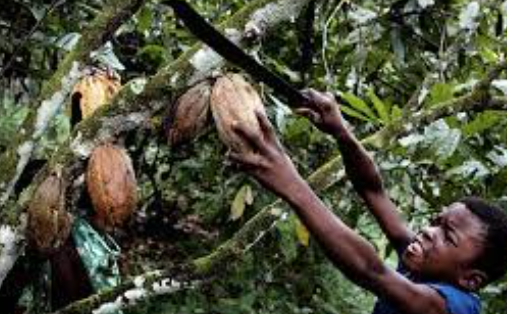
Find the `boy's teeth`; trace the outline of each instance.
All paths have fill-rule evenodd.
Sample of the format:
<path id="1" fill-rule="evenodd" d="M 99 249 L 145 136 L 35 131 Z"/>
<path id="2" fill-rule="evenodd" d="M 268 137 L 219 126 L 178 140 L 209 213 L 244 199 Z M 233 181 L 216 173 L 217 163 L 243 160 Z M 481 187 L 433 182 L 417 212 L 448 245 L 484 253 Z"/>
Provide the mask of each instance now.
<path id="1" fill-rule="evenodd" d="M 423 251 L 422 252 L 422 248 L 420 244 L 416 242 L 412 243 L 411 243 L 407 249 L 409 250 L 409 252 L 415 255 L 422 255 Z"/>

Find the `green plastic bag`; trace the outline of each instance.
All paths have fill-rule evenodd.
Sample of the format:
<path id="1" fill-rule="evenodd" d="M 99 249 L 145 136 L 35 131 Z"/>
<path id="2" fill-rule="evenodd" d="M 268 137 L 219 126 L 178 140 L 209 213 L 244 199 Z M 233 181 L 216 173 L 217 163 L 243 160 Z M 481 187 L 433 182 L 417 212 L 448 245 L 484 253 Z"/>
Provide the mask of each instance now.
<path id="1" fill-rule="evenodd" d="M 120 253 L 120 249 L 112 237 L 106 234 L 105 236 L 100 234 L 89 224 L 82 217 L 75 220 L 72 231 L 72 235 L 76 245 L 79 254 L 87 271 L 93 287 L 97 292 L 120 285 L 120 276 L 118 264 L 118 260 Z"/>

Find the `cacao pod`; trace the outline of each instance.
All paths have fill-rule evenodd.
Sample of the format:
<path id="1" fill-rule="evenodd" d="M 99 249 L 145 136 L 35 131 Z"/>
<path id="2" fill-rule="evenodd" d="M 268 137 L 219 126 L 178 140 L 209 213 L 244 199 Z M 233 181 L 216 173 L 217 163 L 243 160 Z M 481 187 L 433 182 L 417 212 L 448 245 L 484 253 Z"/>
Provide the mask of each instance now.
<path id="1" fill-rule="evenodd" d="M 232 124 L 243 125 L 254 133 L 260 133 L 261 131 L 255 112 L 257 111 L 265 115 L 265 109 L 259 94 L 240 74 L 227 74 L 217 79 L 212 91 L 210 103 L 212 112 L 221 140 L 230 148 L 239 152 L 245 152 L 247 149 L 242 140 L 232 131 Z"/>
<path id="2" fill-rule="evenodd" d="M 73 125 L 83 119 L 85 119 L 92 115 L 98 108 L 110 102 L 120 89 L 121 85 L 119 77 L 113 72 L 109 70 L 105 71 L 100 69 L 92 69 L 85 75 L 82 78 L 75 86 L 72 93 L 72 115 L 71 119 Z"/>
<path id="3" fill-rule="evenodd" d="M 177 145 L 191 140 L 200 134 L 205 127 L 209 117 L 209 104 L 211 89 L 211 85 L 209 81 L 204 81 L 192 87 L 179 97 L 175 104 L 171 107 L 165 121 L 166 129 L 166 134 L 171 145 Z"/>
<path id="4" fill-rule="evenodd" d="M 96 225 L 106 231 L 110 231 L 117 227 L 119 227 L 129 218 L 136 207 L 138 198 L 137 195 L 137 185 L 132 163 L 130 158 L 125 150 L 111 144 L 105 144 L 95 148 L 92 153 L 87 167 L 86 176 L 87 189 L 93 206 L 95 210 L 95 221 Z"/>
<path id="5" fill-rule="evenodd" d="M 37 188 L 29 204 L 28 211 L 28 223 L 27 238 L 28 244 L 41 254 L 50 254 L 57 250 L 62 245 L 63 245 L 69 236 L 72 224 L 72 217 L 66 210 L 65 198 L 66 184 L 60 170 L 56 170 L 41 183 Z"/>

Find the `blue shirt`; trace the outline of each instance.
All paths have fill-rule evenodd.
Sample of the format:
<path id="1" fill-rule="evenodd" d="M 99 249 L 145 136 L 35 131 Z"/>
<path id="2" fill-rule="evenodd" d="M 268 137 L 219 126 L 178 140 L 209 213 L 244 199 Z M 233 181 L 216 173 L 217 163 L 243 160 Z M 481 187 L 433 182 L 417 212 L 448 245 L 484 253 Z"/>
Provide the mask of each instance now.
<path id="1" fill-rule="evenodd" d="M 479 314 L 481 309 L 480 299 L 475 295 L 448 284 L 434 283 L 428 283 L 426 284 L 436 290 L 445 300 L 447 310 L 449 314 Z M 376 303 L 372 314 L 402 314 L 402 312 L 398 311 L 389 303 L 386 300 L 380 299 Z"/>

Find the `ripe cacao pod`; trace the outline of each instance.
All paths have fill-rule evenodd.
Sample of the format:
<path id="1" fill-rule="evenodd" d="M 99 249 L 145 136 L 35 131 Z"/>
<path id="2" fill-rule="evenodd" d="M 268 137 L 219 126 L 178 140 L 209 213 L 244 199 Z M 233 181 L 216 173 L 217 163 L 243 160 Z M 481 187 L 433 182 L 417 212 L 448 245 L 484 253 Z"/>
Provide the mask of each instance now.
<path id="1" fill-rule="evenodd" d="M 105 144 L 94 148 L 87 167 L 86 178 L 87 189 L 93 206 L 95 210 L 95 222 L 98 227 L 106 231 L 110 231 L 126 222 L 137 206 L 137 185 L 132 162 L 126 151 L 119 147 L 109 144 Z"/>
<path id="2" fill-rule="evenodd" d="M 265 109 L 259 94 L 240 74 L 227 74 L 217 79 L 212 91 L 210 103 L 212 112 L 221 140 L 230 148 L 239 152 L 244 152 L 248 149 L 243 142 L 232 130 L 232 125 L 235 124 L 244 126 L 255 133 L 260 133 L 261 131 L 255 112 L 259 112 L 265 115 Z"/>
<path id="3" fill-rule="evenodd" d="M 34 248 L 38 252 L 42 254 L 49 254 L 55 251 L 62 245 L 63 245 L 69 236 L 73 220 L 71 215 L 66 210 L 65 194 L 66 190 L 66 184 L 59 168 L 48 176 L 37 188 L 29 204 L 28 211 L 28 222 L 27 239 L 29 246 Z"/>
<path id="4" fill-rule="evenodd" d="M 105 71 L 103 70 L 94 68 L 89 71 L 75 86 L 72 93 L 72 109 L 71 118 L 74 124 L 78 122 L 82 119 L 85 119 L 92 115 L 98 108 L 110 102 L 113 97 L 117 94 L 121 86 L 120 79 L 115 73 L 110 70 Z"/>
<path id="5" fill-rule="evenodd" d="M 209 117 L 209 105 L 211 90 L 211 85 L 209 81 L 202 81 L 189 89 L 182 95 L 178 99 L 174 105 L 170 109 L 165 122 L 166 130 L 166 134 L 170 144 L 174 146 L 191 140 L 200 134 L 205 127 Z"/>

